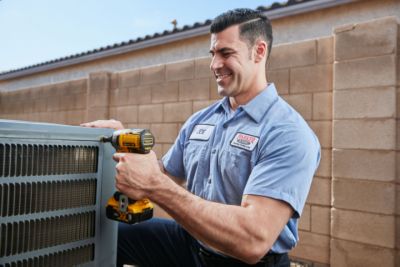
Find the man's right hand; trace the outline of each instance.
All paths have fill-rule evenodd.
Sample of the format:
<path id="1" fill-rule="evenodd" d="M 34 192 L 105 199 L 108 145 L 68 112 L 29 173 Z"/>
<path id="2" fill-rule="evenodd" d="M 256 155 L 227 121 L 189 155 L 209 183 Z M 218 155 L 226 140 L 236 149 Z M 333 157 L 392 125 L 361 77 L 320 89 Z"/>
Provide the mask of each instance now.
<path id="1" fill-rule="evenodd" d="M 101 128 L 109 128 L 117 130 L 125 129 L 124 128 L 123 124 L 119 121 L 112 119 L 109 120 L 98 120 L 90 122 L 80 124 L 80 126 L 84 127 Z"/>

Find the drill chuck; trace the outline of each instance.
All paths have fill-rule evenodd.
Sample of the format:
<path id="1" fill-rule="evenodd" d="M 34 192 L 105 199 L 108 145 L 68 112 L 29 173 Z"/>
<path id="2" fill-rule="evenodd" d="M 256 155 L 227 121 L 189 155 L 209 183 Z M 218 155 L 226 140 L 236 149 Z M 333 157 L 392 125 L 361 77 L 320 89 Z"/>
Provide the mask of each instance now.
<path id="1" fill-rule="evenodd" d="M 106 143 L 107 142 L 111 142 L 112 140 L 112 136 L 104 136 L 100 137 L 100 142 Z"/>

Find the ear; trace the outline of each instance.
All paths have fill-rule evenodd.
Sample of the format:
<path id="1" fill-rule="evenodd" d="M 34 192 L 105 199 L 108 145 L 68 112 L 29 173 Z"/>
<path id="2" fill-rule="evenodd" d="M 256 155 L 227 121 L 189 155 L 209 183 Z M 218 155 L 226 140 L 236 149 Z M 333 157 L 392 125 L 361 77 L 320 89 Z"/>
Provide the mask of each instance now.
<path id="1" fill-rule="evenodd" d="M 254 48 L 254 56 L 255 62 L 259 63 L 261 61 L 264 59 L 266 59 L 268 52 L 268 47 L 266 42 L 262 40 L 257 40 L 255 45 Z"/>

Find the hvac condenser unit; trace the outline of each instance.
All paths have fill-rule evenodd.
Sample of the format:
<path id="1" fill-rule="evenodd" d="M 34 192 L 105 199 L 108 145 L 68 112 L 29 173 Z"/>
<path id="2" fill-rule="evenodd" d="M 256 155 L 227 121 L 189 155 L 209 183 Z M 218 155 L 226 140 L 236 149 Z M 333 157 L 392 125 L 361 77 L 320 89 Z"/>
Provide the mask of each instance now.
<path id="1" fill-rule="evenodd" d="M 0 120 L 0 266 L 9 267 L 19 266 L 28 267 L 55 266 L 114 266 L 116 255 L 117 225 L 105 217 L 105 208 L 107 200 L 114 193 L 114 164 L 112 158 L 113 148 L 109 145 L 105 145 L 99 142 L 100 136 L 112 134 L 112 130 L 87 128 L 61 125 Z"/>

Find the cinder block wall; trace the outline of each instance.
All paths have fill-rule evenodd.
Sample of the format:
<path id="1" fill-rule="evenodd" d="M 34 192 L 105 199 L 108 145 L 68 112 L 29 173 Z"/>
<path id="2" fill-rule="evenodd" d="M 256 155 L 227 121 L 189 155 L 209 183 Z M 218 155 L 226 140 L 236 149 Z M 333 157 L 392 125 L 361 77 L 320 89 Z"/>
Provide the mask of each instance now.
<path id="1" fill-rule="evenodd" d="M 110 76 L 109 103 L 109 117 L 121 120 L 128 127 L 138 127 L 149 128 L 156 137 L 156 145 L 154 149 L 159 157 L 165 153 L 173 143 L 181 126 L 192 113 L 208 105 L 217 99 L 216 87 L 208 67 L 209 63 L 209 58 L 202 58 L 165 65 L 161 65 L 124 72 L 115 73 Z M 97 114 L 93 114 L 89 119 L 95 118 Z M 104 77 L 108 74 L 102 74 Z"/>
<path id="2" fill-rule="evenodd" d="M 331 182 L 332 120 L 332 82 L 333 72 L 332 68 L 333 58 L 333 37 L 328 37 L 308 41 L 283 45 L 273 48 L 267 73 L 268 81 L 275 83 L 281 96 L 298 111 L 299 111 L 318 136 L 322 147 L 322 154 L 321 163 L 315 175 L 310 193 L 299 224 L 300 234 L 300 244 L 292 251 L 291 256 L 322 264 L 329 264 L 330 258 L 330 220 L 331 198 Z"/>
<path id="3" fill-rule="evenodd" d="M 309 196 L 299 224 L 300 234 L 300 243 L 291 253 L 292 257 L 314 263 L 314 266 L 400 266 L 400 260 L 400 90 L 400 31 L 398 23 L 393 17 L 354 25 L 345 26 L 334 29 L 332 36 L 274 47 L 268 67 L 268 81 L 275 83 L 281 96 L 300 112 L 319 137 L 322 148 L 321 164 L 315 175 Z M 199 58 L 192 60 L 114 73 L 105 72 L 91 73 L 87 79 L 11 92 L 1 92 L 0 97 L 0 118 L 51 122 L 77 125 L 81 122 L 99 119 L 115 118 L 122 121 L 126 127 L 148 127 L 156 136 L 155 152 L 160 157 L 170 148 L 185 120 L 193 113 L 219 99 L 214 79 L 209 70 L 210 58 Z M 157 215 L 166 216 L 159 209 Z"/>
<path id="4" fill-rule="evenodd" d="M 335 55 L 333 93 L 333 150 L 332 169 L 333 173 L 332 190 L 331 231 L 331 266 L 367 266 L 399 266 L 399 226 L 399 192 L 399 151 L 400 147 L 399 108 L 399 25 L 395 18 L 388 18 L 355 25 L 348 25 L 335 29 L 334 38 Z"/>
<path id="5" fill-rule="evenodd" d="M 23 90 L 8 92 L 0 92 L 0 118 L 33 121 L 60 123 L 76 125 L 84 118 L 86 111 L 87 82 L 85 78 L 82 80 L 76 80 L 63 83 L 25 89 Z"/>

